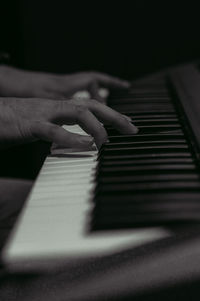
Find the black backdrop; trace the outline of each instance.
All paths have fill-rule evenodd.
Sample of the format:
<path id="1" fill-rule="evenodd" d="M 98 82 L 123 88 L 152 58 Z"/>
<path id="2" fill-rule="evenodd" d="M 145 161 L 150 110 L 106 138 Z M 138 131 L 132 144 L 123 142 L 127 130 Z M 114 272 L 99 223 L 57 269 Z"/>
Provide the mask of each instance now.
<path id="1" fill-rule="evenodd" d="M 98 1 L 36 0 L 7 0 L 1 7 L 2 20 L 3 24 L 4 40 L 2 40 L 2 47 L 7 49 L 12 55 L 12 63 L 24 68 L 57 72 L 72 72 L 80 70 L 98 70 L 129 78 L 137 77 L 173 64 L 200 57 L 200 21 L 198 7 L 193 6 L 194 2 L 174 1 L 145 1 L 141 0 L 135 1 Z"/>
<path id="2" fill-rule="evenodd" d="M 97 70 L 130 79 L 161 69 L 167 66 L 199 58 L 200 54 L 200 21 L 198 7 L 193 5 L 194 2 L 172 1 L 109 1 L 105 2 L 101 1 L 35 0 L 7 0 L 0 3 L 0 49 L 11 53 L 11 64 L 26 69 L 39 70 L 62 73 L 83 70 Z M 34 144 L 34 146 L 21 147 L 7 151 L 0 157 L 1 172 L 0 176 L 17 176 L 34 178 L 42 161 L 41 150 L 41 145 Z"/>

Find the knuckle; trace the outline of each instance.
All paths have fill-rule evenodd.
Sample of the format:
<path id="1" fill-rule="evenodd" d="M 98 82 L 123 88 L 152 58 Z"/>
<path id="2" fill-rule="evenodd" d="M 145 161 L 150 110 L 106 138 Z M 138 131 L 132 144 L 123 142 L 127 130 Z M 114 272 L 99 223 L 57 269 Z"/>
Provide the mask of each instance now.
<path id="1" fill-rule="evenodd" d="M 74 105 L 77 106 L 81 106 L 85 107 L 87 103 L 87 100 L 84 100 L 81 98 L 74 100 Z"/>
<path id="2" fill-rule="evenodd" d="M 73 108 L 75 106 L 74 101 L 70 99 L 71 100 L 60 100 L 56 101 L 56 106 L 55 110 L 56 112 L 56 109 L 59 114 L 63 114 L 63 113 L 68 111 L 69 107 Z"/>
<path id="3" fill-rule="evenodd" d="M 56 103 L 58 103 L 58 108 L 62 110 L 62 109 L 66 108 L 64 107 L 69 105 L 69 101 L 72 101 L 70 100 L 57 100 Z"/>
<path id="4" fill-rule="evenodd" d="M 87 107 L 84 106 L 80 104 L 79 104 L 75 106 L 76 113 L 78 118 L 83 116 L 83 115 L 87 114 L 88 110 Z"/>
<path id="5" fill-rule="evenodd" d="M 99 102 L 95 99 L 90 99 L 89 101 L 89 105 L 93 107 L 94 106 L 99 106 Z"/>
<path id="6" fill-rule="evenodd" d="M 104 126 L 99 123 L 100 124 L 96 125 L 95 129 L 97 134 L 101 137 L 102 140 L 106 140 L 108 136 L 106 131 L 104 127 Z"/>
<path id="7" fill-rule="evenodd" d="M 48 118 L 48 121 L 50 121 L 54 120 L 59 119 L 59 118 L 65 110 L 65 101 L 64 101 L 58 100 L 60 101 L 54 101 L 54 104 L 48 109 L 50 110 L 49 113 L 50 118 Z"/>
<path id="8" fill-rule="evenodd" d="M 104 131 L 102 135 L 102 139 L 105 143 L 107 141 L 108 137 L 108 135 L 106 131 Z"/>
<path id="9" fill-rule="evenodd" d="M 32 121 L 29 125 L 28 129 L 31 136 L 36 138 L 40 137 L 41 131 L 41 130 L 43 127 L 43 123 L 39 120 L 35 121 Z"/>
<path id="10" fill-rule="evenodd" d="M 32 124 L 31 124 L 27 121 L 23 120 L 25 121 L 22 122 L 18 120 L 18 128 L 20 135 L 23 139 L 34 137 L 34 129 L 32 128 Z"/>
<path id="11" fill-rule="evenodd" d="M 51 101 L 53 102 L 49 103 L 49 110 L 53 113 L 62 111 L 64 107 L 65 103 L 65 101 L 61 100 L 57 100 L 55 101 Z"/>
<path id="12" fill-rule="evenodd" d="M 98 101 L 94 99 L 90 99 L 86 100 L 87 107 L 90 109 L 91 109 L 98 106 Z"/>
<path id="13" fill-rule="evenodd" d="M 108 136 L 106 130 L 102 128 L 100 132 L 98 134 L 99 139 L 100 143 L 101 144 L 105 143 L 108 139 Z"/>
<path id="14" fill-rule="evenodd" d="M 34 136 L 38 134 L 38 129 L 40 128 L 41 122 L 42 121 L 39 121 L 35 122 L 37 121 L 32 121 L 30 124 L 29 129 L 32 134 L 33 136 L 34 134 Z"/>
<path id="15" fill-rule="evenodd" d="M 124 116 L 122 114 L 118 113 L 115 119 L 113 120 L 111 125 L 115 126 L 116 125 L 123 126 L 123 125 L 128 123 L 128 122 Z"/>
<path id="16" fill-rule="evenodd" d="M 74 106 L 80 102 L 78 101 L 82 99 L 80 98 L 76 98 L 74 96 L 70 97 L 70 98 L 66 100 L 67 99 L 61 101 L 65 104 L 64 105 L 68 106 L 69 105 L 73 105 Z"/>
<path id="17" fill-rule="evenodd" d="M 79 113 L 86 113 L 84 112 L 88 109 L 81 104 L 78 104 L 76 107 L 76 111 Z"/>
<path id="18" fill-rule="evenodd" d="M 55 137 L 57 135 L 58 127 L 58 126 L 54 124 L 50 124 L 52 125 L 48 127 L 48 135 L 51 137 Z"/>

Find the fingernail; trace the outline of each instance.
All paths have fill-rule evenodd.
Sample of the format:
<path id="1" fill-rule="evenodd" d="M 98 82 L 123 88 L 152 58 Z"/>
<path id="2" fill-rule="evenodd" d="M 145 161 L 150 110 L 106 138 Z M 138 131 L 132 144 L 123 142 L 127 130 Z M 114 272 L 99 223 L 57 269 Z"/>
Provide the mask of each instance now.
<path id="1" fill-rule="evenodd" d="M 124 114 L 123 115 L 129 122 L 133 122 L 132 121 L 131 117 L 128 116 Z"/>
<path id="2" fill-rule="evenodd" d="M 134 124 L 130 123 L 129 130 L 130 130 L 130 134 L 136 134 L 140 131 L 139 130 Z"/>
<path id="3" fill-rule="evenodd" d="M 133 133 L 136 134 L 139 132 L 139 129 L 135 126 L 133 124 Z"/>

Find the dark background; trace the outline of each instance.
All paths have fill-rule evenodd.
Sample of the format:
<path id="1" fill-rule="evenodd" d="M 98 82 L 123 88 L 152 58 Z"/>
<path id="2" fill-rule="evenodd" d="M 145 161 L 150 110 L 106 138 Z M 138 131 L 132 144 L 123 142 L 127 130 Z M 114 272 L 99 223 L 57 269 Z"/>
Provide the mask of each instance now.
<path id="1" fill-rule="evenodd" d="M 191 1 L 185 3 L 181 1 L 109 1 L 105 2 L 95 1 L 29 0 L 6 0 L 0 4 L 0 49 L 11 54 L 10 63 L 15 66 L 26 69 L 38 70 L 61 73 L 66 73 L 84 70 L 97 70 L 129 79 L 137 78 L 151 72 L 157 71 L 171 65 L 200 58 L 200 27 L 199 8 Z M 12 157 L 9 162 L 1 159 L 1 174 L 34 178 L 41 163 L 41 156 L 38 164 L 35 163 L 35 153 L 41 153 L 34 144 L 29 152 L 27 147 L 18 148 L 14 151 L 9 150 L 3 158 Z"/>
<path id="2" fill-rule="evenodd" d="M 170 65 L 200 57 L 200 27 L 199 8 L 191 1 L 185 3 L 181 1 L 122 1 L 108 2 L 98 1 L 36 0 L 6 0 L 1 5 L 1 47 L 11 53 L 12 63 L 21 67 L 36 70 L 42 70 L 61 73 L 82 70 L 98 70 L 128 78 L 134 78 Z"/>

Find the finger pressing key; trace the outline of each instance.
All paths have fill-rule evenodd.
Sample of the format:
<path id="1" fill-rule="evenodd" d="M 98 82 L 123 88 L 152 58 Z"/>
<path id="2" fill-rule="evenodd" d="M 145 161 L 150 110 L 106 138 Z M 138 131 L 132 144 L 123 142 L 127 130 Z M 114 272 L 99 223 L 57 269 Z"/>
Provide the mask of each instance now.
<path id="1" fill-rule="evenodd" d="M 94 100 L 88 102 L 88 106 L 89 108 L 93 113 L 102 123 L 107 124 L 112 126 L 118 130 L 123 134 L 137 134 L 138 132 L 138 128 L 133 124 L 132 124 L 130 119 L 116 111 L 105 105 L 98 102 Z"/>
<path id="2" fill-rule="evenodd" d="M 98 149 L 102 146 L 101 145 L 107 141 L 107 133 L 105 129 L 101 123 L 99 121 L 93 114 L 93 113 L 86 109 L 81 108 L 81 111 L 79 107 L 79 109 L 77 109 L 77 122 L 81 127 L 84 130 L 89 134 L 94 137 L 96 145 L 97 145 Z"/>

